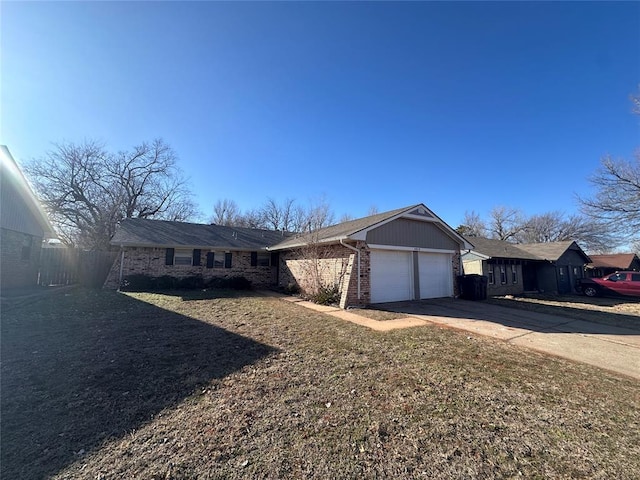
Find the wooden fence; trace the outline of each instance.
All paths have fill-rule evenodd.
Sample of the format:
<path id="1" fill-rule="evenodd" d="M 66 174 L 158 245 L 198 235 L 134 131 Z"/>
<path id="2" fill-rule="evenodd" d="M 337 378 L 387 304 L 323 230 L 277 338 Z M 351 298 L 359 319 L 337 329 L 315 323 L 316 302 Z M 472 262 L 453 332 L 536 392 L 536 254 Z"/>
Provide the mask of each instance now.
<path id="1" fill-rule="evenodd" d="M 74 248 L 42 248 L 41 253 L 38 277 L 38 284 L 42 286 L 79 284 L 86 287 L 101 288 L 116 257 L 118 252 L 104 251 L 86 251 Z"/>

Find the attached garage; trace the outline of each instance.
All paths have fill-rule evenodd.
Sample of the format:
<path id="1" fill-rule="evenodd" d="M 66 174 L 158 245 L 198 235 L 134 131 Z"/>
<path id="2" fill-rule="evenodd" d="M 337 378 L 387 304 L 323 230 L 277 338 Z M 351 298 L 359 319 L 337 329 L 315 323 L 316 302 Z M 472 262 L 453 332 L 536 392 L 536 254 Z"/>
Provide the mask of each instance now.
<path id="1" fill-rule="evenodd" d="M 419 282 L 420 292 L 420 299 L 436 298 L 453 296 L 452 254 L 443 253 L 432 253 L 418 252 L 418 259 Z"/>
<path id="2" fill-rule="evenodd" d="M 370 257 L 370 265 L 371 303 L 378 303 L 409 300 L 414 299 L 413 276 L 413 269 L 412 252 L 404 251 L 378 250 L 371 250 Z"/>
<path id="3" fill-rule="evenodd" d="M 379 303 L 420 299 L 437 298 L 453 296 L 453 282 L 451 254 L 447 253 L 441 253 L 386 250 L 371 250 L 370 258 L 371 272 L 370 276 L 371 294 L 371 303 Z"/>
<path id="4" fill-rule="evenodd" d="M 460 272 L 460 250 L 474 247 L 423 204 L 412 206 L 345 222 L 315 231 L 310 236 L 296 235 L 268 249 L 274 251 L 282 250 L 278 284 L 285 286 L 292 284 L 312 286 L 326 284 L 337 288 L 340 293 L 340 307 L 365 306 L 369 304 L 446 297 L 452 297 L 456 293 L 454 280 Z M 342 267 L 338 275 L 328 275 L 322 267 L 328 260 L 337 261 Z M 322 258 L 309 258 L 305 248 L 313 244 L 322 246 Z M 315 274 L 314 282 L 308 282 L 308 271 Z M 309 263 L 312 268 L 293 268 Z"/>

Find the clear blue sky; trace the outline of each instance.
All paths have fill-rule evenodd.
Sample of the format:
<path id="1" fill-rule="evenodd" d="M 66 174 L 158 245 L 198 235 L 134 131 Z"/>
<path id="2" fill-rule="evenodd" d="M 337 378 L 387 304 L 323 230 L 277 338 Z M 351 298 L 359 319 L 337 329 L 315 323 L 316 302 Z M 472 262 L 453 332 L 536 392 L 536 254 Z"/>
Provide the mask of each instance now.
<path id="1" fill-rule="evenodd" d="M 467 209 L 484 214 L 494 205 L 515 206 L 530 214 L 559 209 L 568 213 L 576 211 L 575 193 L 589 193 L 587 180 L 604 154 L 629 158 L 640 143 L 640 117 L 632 115 L 629 97 L 640 84 L 640 3 L 430 3 L 337 3 L 99 2 L 43 3 L 1 2 L 1 143 L 6 144 L 19 162 L 44 155 L 54 142 L 99 138 L 115 151 L 160 136 L 175 148 L 206 220 L 217 198 L 233 198 L 243 210 L 261 205 L 268 196 L 280 200 L 290 196 L 303 204 L 324 194 L 339 218 L 342 214 L 365 215 L 372 204 L 382 211 L 423 202 L 454 227 L 458 225 Z"/>

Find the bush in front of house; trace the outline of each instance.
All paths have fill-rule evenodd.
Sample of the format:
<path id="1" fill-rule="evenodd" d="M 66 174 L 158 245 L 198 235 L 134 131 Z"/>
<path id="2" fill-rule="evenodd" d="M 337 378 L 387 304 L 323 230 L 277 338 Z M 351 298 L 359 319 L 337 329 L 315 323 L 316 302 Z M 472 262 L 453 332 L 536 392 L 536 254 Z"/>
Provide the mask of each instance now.
<path id="1" fill-rule="evenodd" d="M 154 277 L 143 274 L 133 274 L 125 277 L 124 278 L 120 289 L 124 291 L 141 292 L 173 290 L 190 290 L 206 288 L 245 290 L 252 289 L 251 281 L 242 276 L 224 277 L 214 277 L 206 281 L 199 275 L 178 278 L 166 275 L 159 277 Z"/>
<path id="2" fill-rule="evenodd" d="M 325 305 L 338 304 L 340 300 L 340 294 L 338 285 L 325 286 L 322 286 L 315 292 L 308 295 L 308 299 L 313 302 L 321 305 Z"/>
<path id="3" fill-rule="evenodd" d="M 238 290 L 248 290 L 252 288 L 251 281 L 245 277 L 241 276 L 234 276 L 230 277 L 214 277 L 208 280 L 205 287 L 212 288 L 217 288 L 222 289 L 226 288 Z"/>

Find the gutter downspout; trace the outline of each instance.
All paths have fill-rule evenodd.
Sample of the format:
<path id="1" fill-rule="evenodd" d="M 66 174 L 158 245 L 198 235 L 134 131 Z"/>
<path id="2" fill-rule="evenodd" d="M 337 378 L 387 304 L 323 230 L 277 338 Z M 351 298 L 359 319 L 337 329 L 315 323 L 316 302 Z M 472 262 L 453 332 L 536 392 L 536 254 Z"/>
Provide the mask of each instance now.
<path id="1" fill-rule="evenodd" d="M 123 246 L 121 246 L 121 258 L 119 276 L 119 280 L 118 289 L 119 291 L 122 284 L 123 270 L 124 257 L 125 253 Z"/>
<path id="2" fill-rule="evenodd" d="M 353 251 L 357 252 L 357 299 L 361 301 L 361 270 L 360 266 L 361 262 L 361 255 L 359 249 L 350 245 L 344 243 L 344 239 L 340 239 L 339 242 L 341 245 Z"/>

